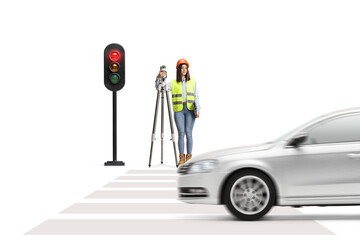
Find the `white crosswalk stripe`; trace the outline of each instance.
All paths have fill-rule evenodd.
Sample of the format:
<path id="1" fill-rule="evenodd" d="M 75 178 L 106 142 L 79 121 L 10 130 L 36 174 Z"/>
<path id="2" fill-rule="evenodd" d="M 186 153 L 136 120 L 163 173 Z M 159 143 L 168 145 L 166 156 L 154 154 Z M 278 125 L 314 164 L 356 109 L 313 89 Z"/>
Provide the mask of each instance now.
<path id="1" fill-rule="evenodd" d="M 238 221 L 228 213 L 224 206 L 212 205 L 200 205 L 186 204 L 177 200 L 176 181 L 176 170 L 132 170 L 85 197 L 82 201 L 73 204 L 53 218 L 48 220 L 26 233 L 28 235 L 193 235 L 265 235 L 302 234 L 327 235 L 333 233 L 314 221 L 301 221 L 302 227 L 298 227 L 299 221 L 293 221 L 286 223 L 288 227 L 284 228 L 281 216 L 290 215 L 298 215 L 302 213 L 293 208 L 274 208 L 262 221 L 254 222 L 246 222 Z"/>

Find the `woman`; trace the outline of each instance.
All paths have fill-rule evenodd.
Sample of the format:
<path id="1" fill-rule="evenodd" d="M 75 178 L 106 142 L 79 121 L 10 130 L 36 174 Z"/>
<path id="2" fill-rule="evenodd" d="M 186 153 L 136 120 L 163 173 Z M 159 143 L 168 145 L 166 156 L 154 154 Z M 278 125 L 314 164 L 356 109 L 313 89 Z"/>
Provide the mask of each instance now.
<path id="1" fill-rule="evenodd" d="M 176 67 L 177 71 L 176 78 L 167 84 L 167 90 L 172 92 L 172 103 L 175 121 L 178 132 L 179 137 L 178 142 L 178 146 L 180 155 L 179 164 L 183 164 L 192 158 L 192 153 L 193 143 L 192 132 L 195 121 L 195 118 L 198 118 L 200 109 L 198 89 L 195 80 L 190 77 L 189 69 L 188 71 L 189 66 L 188 62 L 184 59 L 180 59 L 177 63 Z M 166 72 L 160 71 L 157 77 L 156 84 L 156 88 L 160 83 L 161 78 L 166 76 Z M 184 139 L 185 135 L 187 140 L 186 145 L 187 149 L 187 153 L 185 157 L 184 144 Z M 194 110 L 194 102 L 196 106 L 197 112 L 195 117 Z"/>

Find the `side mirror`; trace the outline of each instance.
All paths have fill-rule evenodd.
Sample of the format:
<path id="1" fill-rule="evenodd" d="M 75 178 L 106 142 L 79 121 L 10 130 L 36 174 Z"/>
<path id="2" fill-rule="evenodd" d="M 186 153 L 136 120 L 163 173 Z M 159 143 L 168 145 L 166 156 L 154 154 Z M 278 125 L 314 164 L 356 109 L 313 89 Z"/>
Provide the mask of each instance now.
<path id="1" fill-rule="evenodd" d="M 293 147 L 297 148 L 300 144 L 306 141 L 308 137 L 307 133 L 303 132 L 296 134 L 289 142 L 288 145 L 289 147 Z"/>

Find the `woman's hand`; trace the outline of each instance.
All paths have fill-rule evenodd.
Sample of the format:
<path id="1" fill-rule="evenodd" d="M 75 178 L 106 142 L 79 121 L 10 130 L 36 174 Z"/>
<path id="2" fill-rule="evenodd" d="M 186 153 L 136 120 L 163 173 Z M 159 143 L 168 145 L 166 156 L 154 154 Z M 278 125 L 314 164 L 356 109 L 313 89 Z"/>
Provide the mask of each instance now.
<path id="1" fill-rule="evenodd" d="M 197 113 L 196 116 L 196 118 L 199 118 L 199 113 Z"/>
<path id="2" fill-rule="evenodd" d="M 161 78 L 166 77 L 166 74 L 168 74 L 164 71 L 159 71 L 159 75 L 158 73 L 157 78 Z"/>

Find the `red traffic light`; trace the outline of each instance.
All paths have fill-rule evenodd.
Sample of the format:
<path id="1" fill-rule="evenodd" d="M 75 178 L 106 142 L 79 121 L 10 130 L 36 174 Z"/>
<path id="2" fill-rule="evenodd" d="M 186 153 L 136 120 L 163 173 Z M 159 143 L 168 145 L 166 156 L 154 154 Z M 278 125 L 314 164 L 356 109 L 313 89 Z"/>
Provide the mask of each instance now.
<path id="1" fill-rule="evenodd" d="M 109 59 L 113 62 L 118 62 L 120 59 L 120 52 L 117 50 L 111 50 L 109 54 Z"/>

